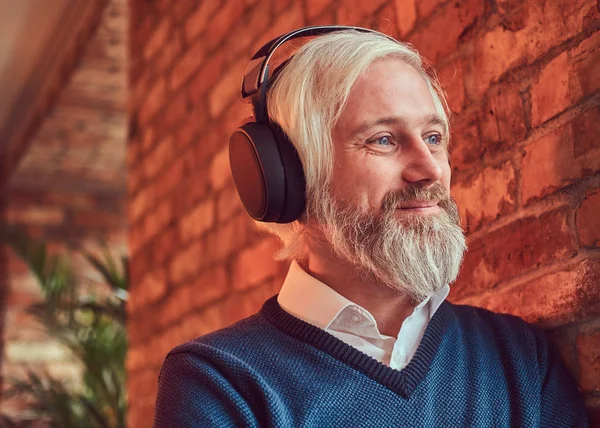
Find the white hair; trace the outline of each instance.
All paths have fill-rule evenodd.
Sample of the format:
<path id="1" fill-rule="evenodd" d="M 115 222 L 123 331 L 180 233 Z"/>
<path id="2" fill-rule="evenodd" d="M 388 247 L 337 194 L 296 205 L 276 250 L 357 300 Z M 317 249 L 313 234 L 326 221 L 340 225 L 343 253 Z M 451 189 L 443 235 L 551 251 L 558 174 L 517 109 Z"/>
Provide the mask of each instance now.
<path id="1" fill-rule="evenodd" d="M 422 75 L 430 90 L 438 114 L 449 124 L 449 112 L 444 93 L 434 71 L 410 44 L 395 41 L 376 33 L 369 33 L 352 30 L 343 30 L 314 38 L 300 48 L 278 75 L 268 92 L 267 103 L 270 119 L 280 126 L 298 152 L 305 173 L 307 202 L 308 208 L 328 191 L 332 178 L 334 149 L 331 134 L 348 98 L 353 85 L 370 64 L 385 57 L 396 57 L 411 65 Z M 302 218 L 290 224 L 258 223 L 260 227 L 278 236 L 284 247 L 276 257 L 280 259 L 302 259 L 306 257 L 302 223 Z"/>

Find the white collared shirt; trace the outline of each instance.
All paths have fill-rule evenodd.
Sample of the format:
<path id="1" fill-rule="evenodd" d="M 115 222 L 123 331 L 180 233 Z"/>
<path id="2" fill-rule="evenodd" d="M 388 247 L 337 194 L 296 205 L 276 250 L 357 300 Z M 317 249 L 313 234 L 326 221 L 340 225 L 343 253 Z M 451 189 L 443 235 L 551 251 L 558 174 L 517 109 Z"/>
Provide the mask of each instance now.
<path id="1" fill-rule="evenodd" d="M 419 345 L 429 321 L 446 298 L 449 292 L 448 284 L 415 307 L 413 313 L 404 320 L 397 338 L 380 334 L 375 319 L 367 310 L 347 299 L 303 270 L 297 262 L 293 261 L 278 297 L 278 303 L 285 311 L 302 320 L 322 329 L 380 362 L 400 371 L 409 363 Z"/>

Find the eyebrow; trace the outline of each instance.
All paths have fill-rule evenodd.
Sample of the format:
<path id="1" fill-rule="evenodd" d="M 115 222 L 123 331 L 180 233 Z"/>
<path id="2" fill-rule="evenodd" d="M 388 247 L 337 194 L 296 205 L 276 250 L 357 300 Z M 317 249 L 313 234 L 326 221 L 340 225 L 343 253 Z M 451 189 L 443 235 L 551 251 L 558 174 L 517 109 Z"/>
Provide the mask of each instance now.
<path id="1" fill-rule="evenodd" d="M 363 123 L 354 130 L 351 135 L 354 136 L 359 135 L 376 126 L 381 125 L 393 125 L 400 124 L 406 126 L 415 123 L 422 126 L 437 125 L 443 126 L 446 133 L 448 132 L 448 127 L 446 121 L 438 114 L 432 113 L 414 121 L 399 117 L 385 117 L 375 120 L 377 121 Z"/>

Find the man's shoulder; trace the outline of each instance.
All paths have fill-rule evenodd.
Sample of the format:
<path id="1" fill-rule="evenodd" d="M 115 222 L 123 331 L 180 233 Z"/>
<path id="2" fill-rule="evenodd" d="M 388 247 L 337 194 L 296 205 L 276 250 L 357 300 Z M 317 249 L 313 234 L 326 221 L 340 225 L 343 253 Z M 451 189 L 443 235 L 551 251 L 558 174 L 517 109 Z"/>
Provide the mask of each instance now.
<path id="1" fill-rule="evenodd" d="M 226 353 L 235 354 L 238 349 L 246 349 L 259 345 L 261 338 L 268 337 L 275 333 L 275 329 L 259 312 L 251 316 L 241 320 L 231 325 L 197 337 L 181 344 L 172 349 L 168 355 L 183 353 L 188 353 L 197 355 Z"/>
<path id="2" fill-rule="evenodd" d="M 516 315 L 493 312 L 487 309 L 473 306 L 447 303 L 457 323 L 460 334 L 469 340 L 486 342 L 516 350 L 520 349 L 529 353 L 535 350 L 542 353 L 548 346 L 548 340 L 543 329 L 524 320 Z"/>

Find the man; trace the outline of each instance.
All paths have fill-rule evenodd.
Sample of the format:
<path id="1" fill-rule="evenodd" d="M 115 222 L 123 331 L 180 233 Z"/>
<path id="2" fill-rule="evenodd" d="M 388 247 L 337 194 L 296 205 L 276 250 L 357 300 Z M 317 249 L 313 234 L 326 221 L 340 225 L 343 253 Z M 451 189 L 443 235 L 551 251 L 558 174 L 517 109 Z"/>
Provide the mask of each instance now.
<path id="1" fill-rule="evenodd" d="M 585 412 L 578 391 L 542 332 L 517 318 L 446 302 L 450 284 L 456 279 L 466 246 L 455 203 L 450 197 L 449 132 L 446 102 L 438 83 L 411 47 L 369 31 L 337 30 L 316 37 L 304 45 L 277 74 L 266 95 L 269 118 L 281 128 L 297 152 L 305 175 L 306 208 L 297 220 L 289 224 L 265 224 L 285 244 L 280 256 L 293 261 L 279 295 L 268 300 L 258 314 L 234 325 L 175 348 L 166 359 L 161 372 L 155 422 L 157 427 L 190 426 L 239 426 L 316 427 L 461 426 L 587 427 Z M 260 101 L 254 108 L 260 114 Z"/>

